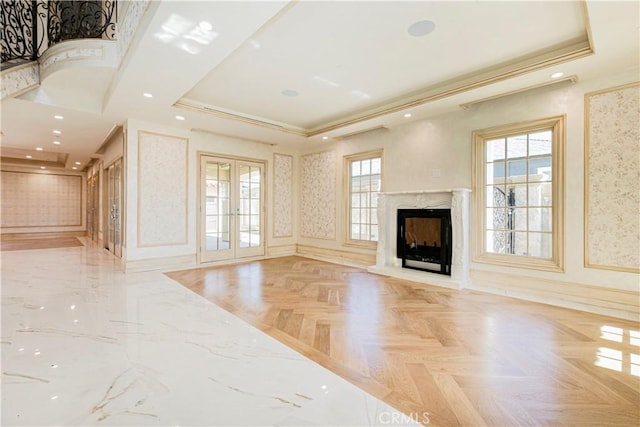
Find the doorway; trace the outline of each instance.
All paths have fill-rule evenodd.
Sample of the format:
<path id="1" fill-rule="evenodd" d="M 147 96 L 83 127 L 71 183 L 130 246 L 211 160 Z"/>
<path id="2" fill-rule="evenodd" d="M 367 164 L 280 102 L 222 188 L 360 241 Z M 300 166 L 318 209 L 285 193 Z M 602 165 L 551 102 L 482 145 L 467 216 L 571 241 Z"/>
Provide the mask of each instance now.
<path id="1" fill-rule="evenodd" d="M 209 262 L 264 255 L 264 162 L 251 160 L 224 158 L 202 155 L 200 161 L 199 258 L 200 262 Z"/>

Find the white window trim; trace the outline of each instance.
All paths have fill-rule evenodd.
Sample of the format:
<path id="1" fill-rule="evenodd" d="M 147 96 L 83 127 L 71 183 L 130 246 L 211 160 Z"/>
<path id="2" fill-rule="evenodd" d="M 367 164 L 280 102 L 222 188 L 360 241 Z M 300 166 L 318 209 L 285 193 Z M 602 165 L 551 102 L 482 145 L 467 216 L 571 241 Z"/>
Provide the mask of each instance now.
<path id="1" fill-rule="evenodd" d="M 558 272 L 564 271 L 564 181 L 565 165 L 564 161 L 565 149 L 565 116 L 561 115 L 532 121 L 506 125 L 475 131 L 472 136 L 473 152 L 472 172 L 473 178 L 473 193 L 475 245 L 474 262 L 506 266 Z M 488 140 L 545 130 L 551 129 L 553 137 L 552 150 L 552 255 L 551 259 L 545 259 L 518 255 L 490 253 L 486 251 L 485 240 L 486 236 L 485 227 L 486 221 L 485 196 L 486 175 L 484 166 L 486 162 L 484 141 Z"/>
<path id="2" fill-rule="evenodd" d="M 379 149 L 350 155 L 343 156 L 343 185 L 344 227 L 344 245 L 348 246 L 377 249 L 377 241 L 357 240 L 350 238 L 350 234 L 351 224 L 350 220 L 351 214 L 350 210 L 351 206 L 351 197 L 350 186 L 351 170 L 350 166 L 353 161 L 356 161 L 379 157 L 381 160 L 381 170 L 380 177 L 381 185 L 380 192 L 382 192 L 383 182 L 383 171 L 384 167 L 383 150 Z"/>

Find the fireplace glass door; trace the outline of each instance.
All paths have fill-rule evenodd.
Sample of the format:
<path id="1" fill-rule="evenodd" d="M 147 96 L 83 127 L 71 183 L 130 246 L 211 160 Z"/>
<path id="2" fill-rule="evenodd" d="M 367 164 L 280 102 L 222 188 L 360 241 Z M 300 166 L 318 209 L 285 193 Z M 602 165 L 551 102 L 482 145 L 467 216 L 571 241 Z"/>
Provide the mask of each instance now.
<path id="1" fill-rule="evenodd" d="M 450 209 L 399 209 L 398 214 L 398 230 L 397 247 L 398 257 L 402 259 L 402 267 L 449 275 L 451 274 L 451 241 L 452 233 Z"/>

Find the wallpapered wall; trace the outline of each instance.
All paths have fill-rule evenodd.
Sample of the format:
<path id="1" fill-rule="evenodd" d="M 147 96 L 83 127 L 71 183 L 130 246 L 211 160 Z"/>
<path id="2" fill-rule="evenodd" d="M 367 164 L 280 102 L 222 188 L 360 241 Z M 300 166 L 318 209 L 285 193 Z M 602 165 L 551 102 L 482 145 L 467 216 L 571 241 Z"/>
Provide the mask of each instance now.
<path id="1" fill-rule="evenodd" d="M 1 178 L 2 183 L 1 202 L 2 207 L 1 224 L 2 228 L 17 227 L 59 227 L 82 226 L 82 217 L 84 210 L 82 204 L 82 177 L 77 175 L 66 175 L 23 172 L 1 171 Z"/>
<path id="2" fill-rule="evenodd" d="M 138 142 L 138 247 L 178 245 L 187 243 L 187 152 L 188 140 L 183 138 L 144 132 L 139 132 Z"/>
<path id="3" fill-rule="evenodd" d="M 273 202 L 274 206 L 273 213 L 273 237 L 290 237 L 293 233 L 292 221 L 293 217 L 292 195 L 293 161 L 293 156 L 280 154 L 274 154 L 274 191 Z"/>
<path id="4" fill-rule="evenodd" d="M 640 271 L 640 192 L 638 188 L 640 181 L 640 83 L 591 93 L 585 95 L 586 126 L 585 135 L 586 146 L 585 169 L 586 194 L 585 207 L 586 216 L 585 257 L 586 265 L 591 267 Z"/>
<path id="5" fill-rule="evenodd" d="M 302 156 L 301 163 L 301 203 L 300 232 L 301 236 L 324 239 L 335 239 L 336 235 L 336 155 L 334 151 L 315 153 Z"/>

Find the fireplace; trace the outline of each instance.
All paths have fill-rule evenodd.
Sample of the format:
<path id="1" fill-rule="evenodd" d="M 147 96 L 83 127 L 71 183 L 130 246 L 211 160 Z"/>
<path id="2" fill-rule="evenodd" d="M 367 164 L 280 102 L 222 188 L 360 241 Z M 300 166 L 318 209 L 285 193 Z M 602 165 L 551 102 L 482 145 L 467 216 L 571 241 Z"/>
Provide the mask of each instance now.
<path id="1" fill-rule="evenodd" d="M 422 283 L 459 289 L 469 285 L 469 206 L 470 190 L 463 188 L 397 192 L 382 192 L 378 194 L 378 214 L 379 236 L 377 245 L 376 264 L 367 268 L 370 272 L 409 280 Z M 398 244 L 398 215 L 403 210 L 424 213 L 433 213 L 446 210 L 449 214 L 444 221 L 450 224 L 449 230 L 441 231 L 441 240 L 443 233 L 449 244 L 445 256 L 445 270 L 442 272 L 442 261 L 433 263 L 426 258 L 434 254 L 433 242 L 431 237 L 415 238 L 415 245 L 424 247 L 423 253 L 429 252 L 428 256 L 423 256 L 419 259 L 404 260 Z M 440 245 L 440 255 L 442 260 L 442 245 Z M 441 217 L 434 219 L 442 221 Z"/>
<path id="2" fill-rule="evenodd" d="M 397 216 L 397 257 L 402 260 L 402 267 L 447 275 L 451 276 L 452 237 L 451 209 L 398 209 Z"/>

